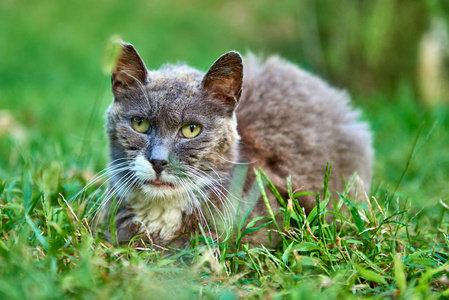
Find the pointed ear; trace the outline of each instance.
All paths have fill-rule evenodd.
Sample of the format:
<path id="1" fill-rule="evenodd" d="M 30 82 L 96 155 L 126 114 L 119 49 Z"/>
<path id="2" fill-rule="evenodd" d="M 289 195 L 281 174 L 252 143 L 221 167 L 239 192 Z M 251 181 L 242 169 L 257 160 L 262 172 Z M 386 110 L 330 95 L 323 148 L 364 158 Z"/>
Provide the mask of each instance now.
<path id="1" fill-rule="evenodd" d="M 221 56 L 210 68 L 202 80 L 202 87 L 205 94 L 212 98 L 219 100 L 224 106 L 234 110 L 237 105 L 241 94 L 243 77 L 243 65 L 241 55 L 237 52 L 231 51 Z"/>
<path id="2" fill-rule="evenodd" d="M 121 49 L 118 57 L 116 66 L 112 72 L 111 82 L 113 93 L 122 92 L 132 87 L 137 87 L 144 84 L 147 78 L 147 69 L 143 61 L 133 46 L 124 42 L 120 42 Z"/>

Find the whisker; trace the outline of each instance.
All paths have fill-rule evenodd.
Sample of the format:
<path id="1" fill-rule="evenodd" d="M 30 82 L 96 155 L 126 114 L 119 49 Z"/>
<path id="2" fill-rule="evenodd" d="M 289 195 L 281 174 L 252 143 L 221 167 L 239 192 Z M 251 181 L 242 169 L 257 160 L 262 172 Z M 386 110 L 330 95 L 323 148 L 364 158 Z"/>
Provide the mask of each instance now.
<path id="1" fill-rule="evenodd" d="M 236 165 L 249 165 L 257 162 L 260 160 L 256 160 L 249 162 L 238 162 L 229 160 L 217 154 L 216 156 L 225 161 Z"/>
<path id="2" fill-rule="evenodd" d="M 133 181 L 134 175 L 133 173 L 127 173 L 126 175 L 121 178 L 116 182 L 114 186 L 101 196 L 98 200 L 100 203 L 97 207 L 92 220 L 96 220 L 97 215 L 99 212 L 104 210 L 110 200 L 116 195 L 119 200 L 120 203 L 121 201 L 120 193 L 121 195 L 125 189 L 127 192 L 130 186 L 129 183 Z M 114 209 L 118 207 L 117 202 L 116 205 Z M 111 208 L 108 209 L 111 210 Z"/>
<path id="3" fill-rule="evenodd" d="M 204 214 L 199 206 L 199 202 L 196 197 L 194 191 L 189 187 L 193 184 L 189 184 L 189 181 L 183 179 L 183 180 L 179 181 L 182 182 L 184 188 L 189 195 L 197 201 L 195 201 L 198 205 L 198 209 L 194 209 L 195 214 L 197 212 L 200 214 L 199 219 L 202 219 L 207 227 L 207 231 L 208 231 L 210 237 L 212 237 L 212 234 L 210 230 L 210 227 Z M 215 233 L 218 237 L 217 226 L 213 226 L 215 227 Z M 210 212 L 212 216 L 212 212 L 210 210 Z M 214 221 L 213 220 L 214 224 L 215 225 L 215 219 Z"/>
<path id="4" fill-rule="evenodd" d="M 217 215 L 219 216 L 223 223 L 225 228 L 227 228 L 229 224 L 228 224 L 231 214 L 226 204 L 226 198 L 223 198 L 224 194 L 221 194 L 221 195 L 217 193 L 217 197 L 219 198 L 222 203 L 222 207 L 224 211 L 224 212 L 221 211 L 213 201 L 211 201 L 206 193 L 194 183 L 192 179 L 188 180 L 190 181 L 191 185 L 195 187 L 195 191 L 201 195 L 201 199 L 203 199 L 204 203 L 209 211 L 211 217 L 215 228 L 216 233 L 218 229 L 219 226 L 218 226 L 214 216 Z M 214 207 L 215 215 L 211 210 L 210 206 Z M 199 179 L 197 175 L 193 175 L 195 176 L 190 176 L 196 179 Z M 215 234 L 219 239 L 222 235 L 218 235 L 218 233 Z"/>

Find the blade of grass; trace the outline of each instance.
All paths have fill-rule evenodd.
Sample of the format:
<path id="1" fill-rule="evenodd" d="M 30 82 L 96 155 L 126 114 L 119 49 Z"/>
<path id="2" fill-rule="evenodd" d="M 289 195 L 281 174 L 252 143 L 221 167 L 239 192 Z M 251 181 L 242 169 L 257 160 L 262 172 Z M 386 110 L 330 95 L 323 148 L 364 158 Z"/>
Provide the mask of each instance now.
<path id="1" fill-rule="evenodd" d="M 264 172 L 260 169 L 258 170 L 254 170 L 257 183 L 258 183 L 260 191 L 261 191 L 263 201 L 264 201 L 266 207 L 273 222 L 279 233 L 284 241 L 285 242 L 286 241 L 284 235 L 282 235 L 282 231 L 277 223 L 275 216 L 273 212 L 266 193 L 262 178 L 262 175 L 260 175 Z"/>

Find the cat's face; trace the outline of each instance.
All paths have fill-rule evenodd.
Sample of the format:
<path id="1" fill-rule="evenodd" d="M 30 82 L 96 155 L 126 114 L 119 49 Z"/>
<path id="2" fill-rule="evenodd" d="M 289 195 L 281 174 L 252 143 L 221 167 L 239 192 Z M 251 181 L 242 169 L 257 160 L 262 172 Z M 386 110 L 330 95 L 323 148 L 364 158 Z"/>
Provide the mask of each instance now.
<path id="1" fill-rule="evenodd" d="M 236 143 L 238 139 L 234 111 L 239 98 L 242 82 L 241 58 L 236 52 L 227 53 L 219 59 L 204 76 L 200 72 L 185 66 L 173 66 L 164 68 L 158 71 L 148 72 L 140 57 L 131 45 L 123 44 L 116 68 L 112 76 L 112 87 L 115 98 L 108 111 L 107 133 L 110 139 L 111 171 L 113 187 L 119 195 L 125 196 L 128 192 L 138 192 L 143 194 L 146 201 L 166 199 L 176 199 L 180 197 L 195 197 L 204 192 L 204 188 L 216 186 L 229 169 L 230 162 L 236 159 Z"/>

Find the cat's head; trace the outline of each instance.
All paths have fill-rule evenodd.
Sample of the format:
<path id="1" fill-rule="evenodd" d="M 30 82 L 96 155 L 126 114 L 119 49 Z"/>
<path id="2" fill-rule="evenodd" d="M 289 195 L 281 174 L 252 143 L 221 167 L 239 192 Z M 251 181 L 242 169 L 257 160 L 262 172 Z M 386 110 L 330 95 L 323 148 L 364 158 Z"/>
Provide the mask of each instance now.
<path id="1" fill-rule="evenodd" d="M 119 195 L 137 191 L 141 191 L 147 200 L 176 198 L 188 196 L 196 197 L 204 192 L 204 188 L 217 188 L 221 181 L 226 179 L 233 161 L 237 160 L 237 143 L 239 138 L 236 128 L 235 112 L 242 89 L 243 72 L 241 56 L 236 52 L 229 52 L 220 57 L 205 74 L 184 65 L 167 66 L 155 71 L 149 71 L 141 58 L 132 45 L 121 43 L 121 50 L 116 66 L 112 73 L 112 91 L 114 95 L 114 101 L 108 110 L 107 119 L 107 131 L 110 143 L 112 185 Z"/>

